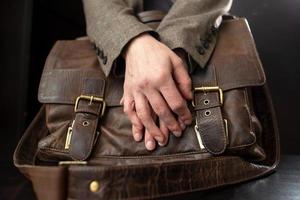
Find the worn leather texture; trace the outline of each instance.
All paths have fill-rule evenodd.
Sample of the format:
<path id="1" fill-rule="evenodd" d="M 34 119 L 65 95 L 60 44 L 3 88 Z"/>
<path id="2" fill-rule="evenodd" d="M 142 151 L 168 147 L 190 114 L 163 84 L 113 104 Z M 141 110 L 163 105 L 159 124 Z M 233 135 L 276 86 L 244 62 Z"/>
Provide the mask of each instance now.
<path id="1" fill-rule="evenodd" d="M 39 199 L 135 199 L 154 198 L 207 189 L 237 183 L 258 177 L 273 171 L 279 162 L 279 141 L 276 119 L 264 72 L 255 48 L 254 42 L 246 20 L 241 18 L 223 21 L 218 34 L 218 41 L 212 57 L 205 69 L 195 68 L 191 74 L 193 87 L 218 87 L 222 90 L 203 91 L 198 89 L 194 94 L 194 103 L 189 102 L 189 107 L 193 115 L 193 124 L 187 127 L 180 139 L 171 135 L 166 147 L 158 147 L 153 151 L 147 151 L 143 143 L 136 143 L 132 137 L 130 121 L 124 113 L 119 101 L 123 93 L 123 77 L 106 76 L 101 69 L 92 43 L 88 40 L 57 41 L 47 59 L 41 80 L 38 97 L 40 102 L 44 104 L 37 116 L 25 133 L 16 150 L 14 157 L 15 165 L 30 179 Z M 87 165 L 63 165 L 57 166 L 59 161 L 87 161 Z M 89 191 L 89 184 L 94 180 L 100 181 L 100 189 L 95 192 Z M 66 149 L 67 131 L 72 128 L 70 147 Z M 76 102 L 80 95 L 93 96 L 93 99 L 81 99 Z M 222 99 L 220 93 L 224 94 Z"/>

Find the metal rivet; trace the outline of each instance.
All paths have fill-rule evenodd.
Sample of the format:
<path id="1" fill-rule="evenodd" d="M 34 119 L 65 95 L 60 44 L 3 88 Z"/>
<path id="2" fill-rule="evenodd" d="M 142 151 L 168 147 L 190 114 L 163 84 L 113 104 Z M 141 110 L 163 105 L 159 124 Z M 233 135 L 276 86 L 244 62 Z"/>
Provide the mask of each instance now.
<path id="1" fill-rule="evenodd" d="M 100 185 L 98 181 L 92 181 L 89 186 L 91 192 L 95 193 L 96 192 L 100 189 Z"/>
<path id="2" fill-rule="evenodd" d="M 90 122 L 86 121 L 85 121 L 81 124 L 86 127 L 87 126 L 89 126 Z"/>
<path id="3" fill-rule="evenodd" d="M 211 115 L 211 111 L 210 110 L 206 110 L 204 114 L 205 114 L 206 118 L 207 117 Z"/>
<path id="4" fill-rule="evenodd" d="M 209 100 L 207 99 L 206 99 L 203 101 L 204 105 L 208 105 L 209 104 Z"/>

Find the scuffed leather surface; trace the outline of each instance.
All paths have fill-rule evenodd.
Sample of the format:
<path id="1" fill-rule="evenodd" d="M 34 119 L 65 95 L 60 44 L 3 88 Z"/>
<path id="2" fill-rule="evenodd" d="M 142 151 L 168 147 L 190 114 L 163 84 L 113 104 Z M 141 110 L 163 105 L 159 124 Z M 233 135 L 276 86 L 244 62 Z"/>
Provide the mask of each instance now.
<path id="1" fill-rule="evenodd" d="M 159 197 L 207 189 L 240 182 L 261 176 L 274 170 L 279 160 L 279 145 L 278 130 L 274 111 L 270 95 L 265 82 L 265 77 L 255 50 L 251 35 L 250 40 L 241 45 L 229 51 L 216 51 L 213 67 L 207 67 L 206 70 L 217 69 L 218 84 L 224 91 L 225 101 L 223 107 L 222 116 L 230 121 L 229 145 L 224 154 L 220 156 L 213 156 L 208 152 L 200 150 L 192 127 L 188 127 L 181 139 L 171 136 L 168 147 L 158 149 L 151 153 L 146 151 L 143 144 L 133 142 L 130 128 L 131 124 L 119 105 L 119 100 L 122 94 L 122 78 L 107 81 L 107 89 L 105 93 L 105 97 L 109 107 L 98 128 L 101 132 L 101 137 L 97 142 L 89 160 L 89 165 L 83 166 L 57 167 L 54 161 L 71 159 L 67 150 L 63 150 L 66 130 L 74 116 L 74 101 L 80 94 L 83 79 L 87 77 L 97 77 L 103 74 L 98 68 L 97 60 L 89 41 L 72 41 L 58 42 L 49 55 L 40 85 L 39 100 L 45 104 L 22 138 L 14 154 L 14 163 L 33 183 L 38 199 L 139 199 Z M 89 188 L 89 183 L 94 180 L 100 181 L 100 190 L 96 193 L 90 193 Z M 241 37 L 249 38 L 243 20 L 239 20 L 240 27 L 236 26 L 236 31 L 243 31 L 239 33 Z M 232 40 L 222 41 L 218 47 L 223 48 Z M 228 34 L 236 33 L 233 28 L 227 27 Z M 236 60 L 226 58 L 236 54 Z M 212 78 L 203 76 L 203 81 Z M 247 148 L 239 148 L 245 143 Z M 246 73 L 248 78 L 240 77 Z M 202 76 L 196 72 L 198 78 Z M 214 105 L 219 106 L 217 101 Z"/>
<path id="2" fill-rule="evenodd" d="M 265 174 L 272 172 L 277 166 L 279 161 L 280 152 L 278 128 L 272 103 L 268 89 L 265 85 L 263 88 L 257 88 L 253 93 L 254 98 L 256 98 L 255 109 L 262 122 L 262 128 L 263 132 L 259 138 L 259 144 L 266 150 L 266 159 L 256 164 L 246 161 L 238 157 L 221 156 L 221 157 L 209 159 L 206 157 L 200 157 L 180 156 L 181 161 L 172 164 L 173 159 L 153 159 L 149 165 L 145 165 L 144 159 L 132 159 L 141 162 L 135 163 L 129 158 L 123 159 L 119 157 L 114 159 L 110 157 L 104 158 L 98 163 L 91 162 L 91 166 L 58 167 L 48 162 L 41 162 L 35 157 L 37 150 L 38 141 L 47 134 L 45 107 L 44 105 L 38 114 L 26 131 L 19 143 L 14 154 L 14 163 L 25 176 L 31 180 L 38 198 L 42 200 L 47 200 L 80 199 L 89 197 L 92 199 L 107 199 L 102 197 L 117 197 L 125 199 L 138 199 L 160 197 L 178 194 L 177 190 L 168 192 L 165 188 L 178 189 L 182 193 L 208 189 L 220 186 L 237 183 L 259 177 Z M 90 192 L 87 184 L 96 179 L 101 183 L 101 189 L 95 194 Z M 141 191 L 125 190 L 128 183 L 134 188 L 139 188 L 140 181 L 143 181 L 142 187 L 147 189 L 145 192 Z M 145 182 L 154 184 L 153 188 L 145 184 Z M 114 163 L 118 163 L 119 167 L 113 167 Z M 168 174 L 172 175 L 170 181 L 168 181 Z M 43 174 L 38 172 L 45 170 Z M 113 186 L 121 186 L 118 189 Z M 175 174 L 177 179 L 172 177 Z M 210 171 L 205 171 L 206 167 Z M 186 178 L 191 181 L 186 182 Z M 150 180 L 153 182 L 146 182 Z"/>
<path id="3" fill-rule="evenodd" d="M 111 76 L 107 80 L 97 64 L 97 59 L 91 43 L 87 40 L 79 41 L 61 41 L 56 43 L 47 59 L 39 90 L 39 100 L 47 105 L 47 124 L 50 135 L 40 141 L 38 157 L 43 160 L 53 161 L 74 159 L 64 147 L 67 129 L 74 119 L 73 108 L 75 100 L 82 92 L 83 83 L 86 78 L 102 78 L 106 81 L 105 100 L 108 107 L 98 129 L 101 135 L 98 139 L 91 156 L 89 160 L 96 160 L 102 157 L 113 156 L 128 156 L 133 157 L 161 155 L 205 153 L 206 151 L 200 150 L 194 131 L 196 113 L 202 116 L 206 109 L 200 114 L 199 108 L 191 109 L 194 119 L 193 124 L 185 130 L 182 138 L 176 138 L 171 135 L 167 147 L 159 147 L 153 152 L 147 151 L 143 143 L 136 143 L 132 138 L 130 121 L 123 112 L 119 102 L 123 92 L 123 78 L 116 78 Z M 211 121 L 206 122 L 213 128 L 205 129 L 204 125 L 199 127 L 205 143 L 216 152 L 224 152 L 227 142 L 226 153 L 254 158 L 261 161 L 265 156 L 263 150 L 256 145 L 256 134 L 260 136 L 259 129 L 254 129 L 253 126 L 260 127 L 259 120 L 251 121 L 257 119 L 251 105 L 248 101 L 248 92 L 245 87 L 259 86 L 265 83 L 265 77 L 255 50 L 245 20 L 239 19 L 232 23 L 228 22 L 224 23 L 214 55 L 206 69 L 196 69 L 191 76 L 197 86 L 217 84 L 224 90 L 224 105 L 219 105 L 216 93 L 212 95 L 211 106 L 219 106 L 222 111 L 212 107 L 211 111 L 218 113 L 216 121 L 222 129 L 217 129 Z M 229 135 L 225 137 L 223 122 L 221 117 L 228 120 Z M 203 99 L 198 93 L 195 99 L 196 104 L 201 103 Z M 207 118 L 201 117 L 199 121 L 203 124 Z M 231 46 L 230 51 L 223 51 L 226 46 Z M 209 75 L 213 69 L 216 78 Z M 224 141 L 218 146 L 216 140 Z M 222 130 L 223 140 L 218 133 Z M 258 148 L 250 148 L 251 144 Z M 211 83 L 215 78 L 217 83 Z M 235 38 L 235 40 L 228 40 L 228 38 Z M 237 61 L 230 58 L 236 57 Z M 238 58 L 243 58 L 241 62 Z"/>

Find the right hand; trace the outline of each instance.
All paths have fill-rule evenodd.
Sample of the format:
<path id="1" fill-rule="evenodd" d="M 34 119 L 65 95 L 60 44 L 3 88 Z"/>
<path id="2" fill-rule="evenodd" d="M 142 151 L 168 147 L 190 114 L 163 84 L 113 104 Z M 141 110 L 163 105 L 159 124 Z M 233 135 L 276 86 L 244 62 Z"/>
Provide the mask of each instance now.
<path id="1" fill-rule="evenodd" d="M 152 150 L 156 147 L 155 140 L 158 141 L 159 145 L 164 146 L 168 141 L 169 130 L 176 136 L 180 137 L 187 124 L 188 126 L 192 121 L 192 116 L 187 106 L 186 100 L 192 99 L 191 80 L 188 74 L 185 62 L 170 49 L 162 43 L 158 41 L 149 34 L 145 33 L 133 39 L 125 50 L 124 55 L 126 62 L 126 66 L 123 97 L 121 101 L 124 105 L 124 111 L 128 116 L 132 123 L 132 128 L 133 136 L 136 141 L 140 141 L 145 133 L 145 145 L 148 150 Z M 158 118 L 160 127 L 155 123 L 156 114 Z"/>

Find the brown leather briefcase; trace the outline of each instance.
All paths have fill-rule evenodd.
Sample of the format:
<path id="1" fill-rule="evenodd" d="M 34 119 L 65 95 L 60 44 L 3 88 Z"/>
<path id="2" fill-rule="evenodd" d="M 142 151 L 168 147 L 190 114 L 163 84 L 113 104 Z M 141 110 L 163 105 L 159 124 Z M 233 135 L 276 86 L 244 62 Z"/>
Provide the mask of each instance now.
<path id="1" fill-rule="evenodd" d="M 167 146 L 157 147 L 154 151 L 148 152 L 143 143 L 137 143 L 132 139 L 131 124 L 119 103 L 123 93 L 123 78 L 111 75 L 107 79 L 102 72 L 93 46 L 89 40 L 58 41 L 52 49 L 46 61 L 40 84 L 38 97 L 43 106 L 23 136 L 14 154 L 14 162 L 21 172 L 31 180 L 37 196 L 40 200 L 85 199 L 148 199 L 208 189 L 238 183 L 268 174 L 275 169 L 279 161 L 279 138 L 275 115 L 264 72 L 256 50 L 254 42 L 246 20 L 242 18 L 238 18 L 223 21 L 218 34 L 218 40 L 213 55 L 204 70 L 197 66 L 191 74 L 194 90 L 194 100 L 188 104 L 193 116 L 193 124 L 187 127 L 180 139 L 171 134 Z M 149 22 L 152 27 L 156 25 L 150 18 L 149 13 L 140 19 L 145 23 Z M 209 34 L 216 34 L 214 29 Z"/>

